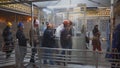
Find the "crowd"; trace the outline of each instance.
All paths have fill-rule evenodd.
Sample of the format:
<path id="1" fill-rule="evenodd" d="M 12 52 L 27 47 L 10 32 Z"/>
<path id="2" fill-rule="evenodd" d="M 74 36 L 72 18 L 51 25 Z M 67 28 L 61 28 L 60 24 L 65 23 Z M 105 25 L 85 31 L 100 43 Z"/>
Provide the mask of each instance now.
<path id="1" fill-rule="evenodd" d="M 56 37 L 59 37 L 60 41 L 61 48 L 66 49 L 72 49 L 72 36 L 74 36 L 73 30 L 73 25 L 72 21 L 68 20 L 64 20 L 59 27 L 55 29 L 53 24 L 49 22 L 46 22 L 46 26 L 41 30 L 43 30 L 43 34 L 41 38 L 40 35 L 39 29 L 40 30 L 39 26 L 39 22 L 36 18 L 33 22 L 33 26 L 31 28 L 29 32 L 29 39 L 25 37 L 25 35 L 23 31 L 24 27 L 24 23 L 23 22 L 19 22 L 17 26 L 16 37 L 18 39 L 18 43 L 20 52 L 20 63 L 21 65 L 19 66 L 23 66 L 23 62 L 26 54 L 27 52 L 27 41 L 31 41 L 29 42 L 31 47 L 32 47 L 31 52 L 31 56 L 30 61 L 31 63 L 35 63 L 35 56 L 37 52 L 37 45 L 41 44 L 40 45 L 39 47 L 54 48 L 59 48 L 58 44 L 57 46 L 56 43 Z M 14 48 L 14 45 L 12 31 L 12 23 L 10 22 L 8 22 L 4 30 L 3 29 L 3 34 L 2 34 L 4 42 L 4 47 L 3 47 L 4 49 L 3 50 L 6 54 L 6 58 L 7 60 L 10 56 Z M 92 31 L 93 36 L 92 41 L 93 51 L 96 51 L 97 50 L 101 52 L 102 51 L 100 39 L 101 34 L 98 28 L 98 25 L 95 25 Z M 49 57 L 44 57 L 43 60 L 43 64 L 48 64 L 53 65 L 57 63 L 58 64 L 62 63 L 61 62 L 55 62 L 52 57 L 52 55 L 46 55 L 48 54 L 52 54 L 56 51 L 49 49 L 45 49 L 41 52 L 46 53 L 44 56 L 48 56 Z M 62 54 L 60 55 L 65 55 L 65 51 L 64 50 L 58 53 Z M 87 43 L 89 43 L 89 39 L 90 40 L 87 36 Z M 71 55 L 71 52 L 68 52 L 68 55 Z M 66 63 L 62 62 L 64 65 L 66 65 L 64 64 Z M 50 61 L 47 61 L 48 60 Z"/>

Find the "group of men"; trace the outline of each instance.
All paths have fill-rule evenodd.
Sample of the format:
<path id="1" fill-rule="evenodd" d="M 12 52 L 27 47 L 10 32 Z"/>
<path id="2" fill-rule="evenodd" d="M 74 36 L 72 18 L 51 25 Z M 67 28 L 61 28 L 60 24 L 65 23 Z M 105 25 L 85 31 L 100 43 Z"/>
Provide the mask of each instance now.
<path id="1" fill-rule="evenodd" d="M 60 37 L 61 47 L 67 49 L 71 49 L 72 47 L 72 22 L 69 20 L 64 20 L 62 24 L 63 24 L 63 28 L 60 32 Z M 28 39 L 25 36 L 24 31 L 23 33 L 24 24 L 21 22 L 19 22 L 17 26 L 16 37 L 18 40 L 19 50 L 21 55 L 20 59 L 21 65 L 19 66 L 23 66 L 24 57 L 25 57 L 27 50 L 27 43 Z M 55 39 L 56 35 L 55 37 L 55 31 L 54 27 L 52 23 L 47 23 L 46 27 L 47 27 L 44 31 L 41 44 L 41 47 L 55 48 L 58 46 L 54 43 L 56 43 Z M 37 39 L 41 39 L 37 36 L 39 33 L 40 32 L 36 30 L 39 30 L 39 23 L 35 23 L 38 21 L 36 20 L 34 20 L 33 24 L 34 27 L 30 29 L 30 45 L 34 45 L 32 49 L 32 53 L 31 57 L 30 62 L 33 62 L 34 64 L 35 60 L 34 58 L 36 51 L 36 46 L 38 42 L 39 44 L 39 40 Z M 11 31 L 12 25 L 12 23 L 10 22 L 8 22 L 6 27 L 3 31 L 3 38 L 5 43 L 4 46 L 8 48 L 8 47 L 10 48 L 11 43 L 13 46 L 14 47 L 13 42 L 12 29 Z M 6 58 L 9 58 L 10 57 L 10 53 L 12 52 L 14 48 L 13 48 L 13 49 L 5 51 L 6 53 Z M 52 54 L 53 52 L 50 50 L 44 50 L 44 53 L 48 53 Z M 48 63 L 46 59 L 48 58 L 44 59 L 44 64 L 47 64 Z M 49 59 L 50 60 L 50 64 L 54 64 L 54 62 L 53 62 Z M 62 54 L 65 54 L 65 51 L 63 51 Z M 34 35 L 33 37 L 32 34 L 36 34 L 36 36 Z"/>
<path id="2" fill-rule="evenodd" d="M 68 20 L 64 20 L 62 24 L 63 24 L 63 27 L 60 31 L 60 39 L 61 47 L 65 49 L 71 49 L 72 47 L 72 22 Z M 52 24 L 50 23 L 48 23 L 47 27 L 44 32 L 43 35 L 42 43 L 42 47 L 54 48 L 59 47 L 59 46 L 54 43 L 56 43 L 55 39 L 56 35 L 55 33 L 56 33 L 54 29 Z M 52 65 L 55 64 L 54 60 L 51 58 L 44 58 L 43 62 L 44 64 L 48 64 L 48 63 Z M 52 54 L 53 52 L 53 50 L 49 49 L 44 50 L 45 53 L 48 54 L 46 53 Z M 62 51 L 61 54 L 65 54 L 65 51 Z M 49 59 L 49 62 L 47 62 L 47 59 Z M 52 57 L 51 55 L 50 57 Z"/>
<path id="3" fill-rule="evenodd" d="M 12 30 L 11 31 L 12 27 L 12 23 L 10 22 L 9 21 L 4 29 L 2 34 L 4 42 L 3 49 L 4 52 L 6 52 L 6 58 L 7 60 L 10 56 L 12 51 L 13 51 L 14 47 L 14 43 L 13 39 Z M 17 28 L 16 35 L 17 40 L 18 38 L 18 42 L 20 53 L 20 57 L 21 55 L 20 59 L 19 57 L 21 65 L 19 66 L 23 66 L 22 62 L 24 59 L 27 49 L 26 50 L 27 44 L 27 40 L 28 40 L 25 36 L 25 35 L 23 31 L 24 26 L 22 22 L 19 22 L 17 26 L 18 30 Z"/>

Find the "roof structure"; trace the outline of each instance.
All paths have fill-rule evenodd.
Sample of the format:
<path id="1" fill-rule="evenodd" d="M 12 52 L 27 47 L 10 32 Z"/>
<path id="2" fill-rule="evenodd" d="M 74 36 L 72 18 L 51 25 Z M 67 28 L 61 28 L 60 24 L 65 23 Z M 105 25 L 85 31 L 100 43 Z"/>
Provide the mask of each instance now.
<path id="1" fill-rule="evenodd" d="M 63 7 L 67 6 L 74 5 L 82 4 L 86 4 L 87 7 L 110 7 L 110 0 L 56 0 L 54 1 L 49 1 L 39 2 L 35 2 L 34 4 L 39 7 L 43 7 L 52 6 L 65 6 Z"/>

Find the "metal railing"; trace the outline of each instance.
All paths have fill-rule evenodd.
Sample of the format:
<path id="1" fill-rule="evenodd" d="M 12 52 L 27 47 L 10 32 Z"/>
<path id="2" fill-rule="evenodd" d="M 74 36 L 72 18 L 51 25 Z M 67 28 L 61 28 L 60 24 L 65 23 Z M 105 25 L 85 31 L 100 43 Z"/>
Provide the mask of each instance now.
<path id="1" fill-rule="evenodd" d="M 42 68 L 43 67 L 44 68 L 44 63 L 42 62 L 45 56 L 46 57 L 49 59 L 53 59 L 51 60 L 56 63 L 57 62 L 61 63 L 65 63 L 65 65 L 64 65 L 60 64 L 60 65 L 56 64 L 52 65 L 53 66 L 55 65 L 56 67 L 56 65 L 61 67 L 61 65 L 63 66 L 64 67 L 69 68 L 69 64 L 70 66 L 72 64 L 74 66 L 73 64 L 82 65 L 90 65 L 94 67 L 95 68 L 100 68 L 98 67 L 102 66 L 106 68 L 108 68 L 106 67 L 110 68 L 110 63 L 106 61 L 104 57 L 101 56 L 105 56 L 104 55 L 103 51 L 102 53 L 100 52 L 96 52 L 85 50 L 72 49 L 68 49 L 54 48 L 45 48 L 43 47 L 41 48 L 42 47 L 38 48 L 38 56 L 40 61 L 39 65 L 41 65 L 38 67 Z M 48 54 L 43 51 L 46 50 L 51 50 L 53 51 L 52 55 L 51 53 L 49 54 L 48 52 Z M 60 53 L 63 51 L 65 51 L 65 54 Z M 48 67 L 51 66 L 49 63 L 48 66 Z M 70 52 L 71 52 L 71 54 L 67 54 Z M 45 55 L 46 53 L 47 55 L 48 56 Z M 103 63 L 104 62 L 106 63 Z"/>
<path id="2" fill-rule="evenodd" d="M 14 65 L 15 64 L 15 50 L 14 49 L 16 45 L 19 45 L 17 44 L 17 40 L 13 40 L 14 45 L 12 45 L 7 47 L 7 45 L 5 45 L 5 43 L 1 45 L 1 50 L 0 50 L 0 67 L 4 67 L 4 66 L 10 66 L 10 65 Z M 9 41 L 7 42 L 6 43 L 9 43 Z M 7 55 L 10 55 L 7 57 Z M 6 46 L 6 47 L 5 46 Z M 7 47 L 7 48 L 6 47 Z"/>
<path id="3" fill-rule="evenodd" d="M 27 50 L 26 55 L 24 59 L 24 62 L 21 62 L 28 68 L 29 68 L 30 64 L 35 65 L 39 68 L 51 68 L 55 67 L 59 68 L 57 67 L 64 68 L 62 67 L 67 68 L 77 68 L 77 67 L 75 66 L 80 66 L 78 67 L 82 66 L 83 66 L 82 68 L 86 67 L 85 66 L 89 66 L 93 68 L 108 68 L 112 67 L 119 68 L 120 62 L 120 58 L 116 56 L 119 56 L 120 54 L 120 53 L 110 52 L 100 52 L 96 51 L 84 50 L 74 49 L 70 49 L 54 48 L 39 47 L 35 47 L 37 48 L 37 54 L 36 52 L 33 59 L 35 59 L 35 63 L 31 63 L 30 61 L 31 57 L 32 59 L 31 54 L 35 52 L 31 52 L 32 47 L 27 47 Z M 16 40 L 15 47 L 15 52 L 14 50 L 11 54 L 12 56 L 13 57 L 9 59 L 5 59 L 5 57 L 2 57 L 6 55 L 5 53 L 1 54 L 0 55 L 0 64 L 1 66 L 5 66 L 5 64 L 10 63 L 14 63 L 12 64 L 16 66 L 16 68 L 22 68 L 20 67 L 19 67 L 21 55 L 20 56 L 21 51 L 20 53 L 18 43 Z M 108 54 L 112 56 L 111 58 L 105 58 L 106 54 Z M 50 60 L 55 64 L 50 64 Z M 48 63 L 44 63 L 44 62 L 46 59 Z"/>

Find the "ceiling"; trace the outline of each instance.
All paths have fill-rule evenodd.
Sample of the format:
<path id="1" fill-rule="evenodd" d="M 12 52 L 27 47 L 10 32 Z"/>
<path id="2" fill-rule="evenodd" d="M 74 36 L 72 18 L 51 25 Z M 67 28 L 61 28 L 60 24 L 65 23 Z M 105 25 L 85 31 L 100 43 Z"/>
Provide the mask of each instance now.
<path id="1" fill-rule="evenodd" d="M 50 1 L 38 2 L 34 2 L 35 5 L 39 7 L 44 7 L 42 8 L 49 6 L 66 6 L 73 5 L 82 4 L 86 4 L 87 7 L 110 7 L 110 1 L 112 0 L 57 0 L 55 1 Z"/>

